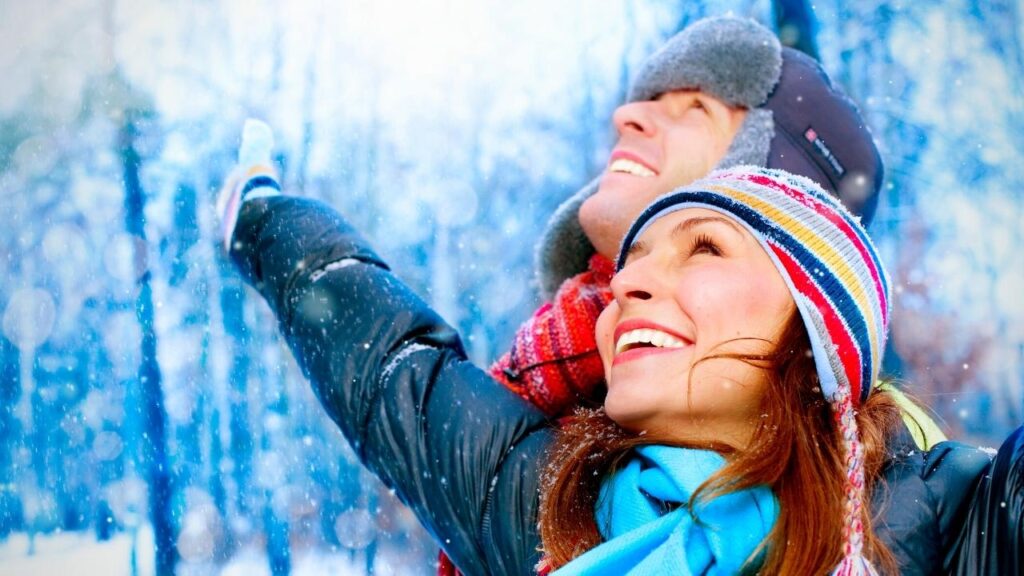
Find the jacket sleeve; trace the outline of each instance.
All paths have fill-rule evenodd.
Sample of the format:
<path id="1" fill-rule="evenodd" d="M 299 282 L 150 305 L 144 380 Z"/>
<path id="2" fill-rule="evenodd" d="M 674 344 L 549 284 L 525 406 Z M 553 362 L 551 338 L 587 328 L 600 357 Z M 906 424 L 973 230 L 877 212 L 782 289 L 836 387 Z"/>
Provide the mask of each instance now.
<path id="1" fill-rule="evenodd" d="M 1003 444 L 986 470 L 976 488 L 956 547 L 953 551 L 952 573 L 959 574 L 997 575 L 1024 574 L 1024 426 L 1016 430 Z"/>
<path id="2" fill-rule="evenodd" d="M 348 439 L 362 462 L 383 480 L 414 512 L 465 574 L 528 574 L 539 559 L 536 519 L 541 457 L 552 433 L 543 415 L 468 361 L 456 332 L 387 269 L 384 263 L 337 213 L 318 201 L 280 196 L 246 201 L 239 216 L 231 256 L 243 276 L 263 295 L 276 315 L 289 346 L 327 412 Z"/>

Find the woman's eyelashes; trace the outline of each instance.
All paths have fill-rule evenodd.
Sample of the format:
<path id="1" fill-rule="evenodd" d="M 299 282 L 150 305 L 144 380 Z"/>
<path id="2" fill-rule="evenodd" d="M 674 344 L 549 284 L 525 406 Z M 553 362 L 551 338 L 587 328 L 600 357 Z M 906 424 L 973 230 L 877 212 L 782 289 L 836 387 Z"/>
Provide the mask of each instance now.
<path id="1" fill-rule="evenodd" d="M 689 256 L 693 256 L 701 254 L 706 254 L 714 256 L 721 256 L 722 252 L 719 246 L 711 236 L 705 233 L 694 235 L 689 250 Z"/>

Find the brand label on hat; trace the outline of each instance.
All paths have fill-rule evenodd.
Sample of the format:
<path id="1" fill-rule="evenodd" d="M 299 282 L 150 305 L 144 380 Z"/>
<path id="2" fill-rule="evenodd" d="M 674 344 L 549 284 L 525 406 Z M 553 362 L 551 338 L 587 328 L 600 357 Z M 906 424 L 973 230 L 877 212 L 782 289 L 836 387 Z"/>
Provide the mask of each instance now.
<path id="1" fill-rule="evenodd" d="M 808 128 L 804 133 L 806 140 L 810 142 L 813 146 L 827 161 L 832 167 L 840 178 L 845 174 L 845 169 L 829 148 L 819 136 L 813 128 Z"/>

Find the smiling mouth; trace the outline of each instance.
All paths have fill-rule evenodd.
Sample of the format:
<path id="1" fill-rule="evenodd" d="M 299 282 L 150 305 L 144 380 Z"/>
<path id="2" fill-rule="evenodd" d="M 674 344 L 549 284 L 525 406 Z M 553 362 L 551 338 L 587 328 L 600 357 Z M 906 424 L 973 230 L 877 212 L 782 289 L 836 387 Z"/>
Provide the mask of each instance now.
<path id="1" fill-rule="evenodd" d="M 629 330 L 622 334 L 616 343 L 615 351 L 616 355 L 633 350 L 646 348 L 661 349 L 675 349 L 684 348 L 688 343 L 674 336 L 659 330 L 648 328 Z"/>
<path id="2" fill-rule="evenodd" d="M 611 173 L 624 173 L 641 177 L 652 177 L 657 176 L 655 172 L 649 168 L 635 161 L 625 158 L 620 157 L 612 161 L 608 167 L 607 171 Z"/>

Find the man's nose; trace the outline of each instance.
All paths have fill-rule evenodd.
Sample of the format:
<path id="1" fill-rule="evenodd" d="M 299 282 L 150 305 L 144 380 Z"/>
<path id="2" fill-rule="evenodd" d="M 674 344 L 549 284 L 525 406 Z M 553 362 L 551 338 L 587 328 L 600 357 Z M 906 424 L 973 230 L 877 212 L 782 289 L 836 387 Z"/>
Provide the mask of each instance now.
<path id="1" fill-rule="evenodd" d="M 613 114 L 613 122 L 618 133 L 622 135 L 628 132 L 636 132 L 648 136 L 655 135 L 657 124 L 653 116 L 653 102 L 647 101 L 625 103 L 618 107 Z"/>

